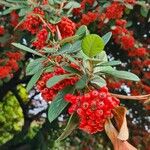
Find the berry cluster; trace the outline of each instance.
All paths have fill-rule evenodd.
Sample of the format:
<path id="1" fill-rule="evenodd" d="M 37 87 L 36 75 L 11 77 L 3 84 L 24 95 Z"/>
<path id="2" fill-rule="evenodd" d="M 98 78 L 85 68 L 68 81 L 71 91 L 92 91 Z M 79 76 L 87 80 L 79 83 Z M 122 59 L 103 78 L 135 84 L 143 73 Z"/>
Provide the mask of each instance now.
<path id="1" fill-rule="evenodd" d="M 64 38 L 74 35 L 76 28 L 76 27 L 75 23 L 70 20 L 69 18 L 65 17 L 63 17 L 61 21 L 57 24 L 61 34 L 62 38 Z"/>
<path id="2" fill-rule="evenodd" d="M 111 5 L 106 8 L 106 18 L 111 19 L 120 19 L 123 15 L 123 14 L 125 7 L 119 3 L 117 2 L 113 2 Z"/>
<path id="3" fill-rule="evenodd" d="M 67 94 L 64 99 L 72 104 L 69 109 L 68 112 L 71 114 L 75 112 L 77 112 L 78 115 L 80 119 L 79 128 L 88 133 L 93 134 L 97 132 L 102 131 L 104 128 L 104 124 L 107 118 L 112 117 L 112 111 L 115 107 L 119 105 L 120 101 L 116 98 L 111 96 L 108 92 L 108 91 L 107 87 L 102 87 L 101 89 L 97 90 L 93 90 L 88 93 L 85 94 L 80 96 L 76 96 L 71 94 Z"/>
<path id="4" fill-rule="evenodd" d="M 46 41 L 48 36 L 48 32 L 46 28 L 41 29 L 37 34 L 36 37 L 36 41 L 35 41 L 31 44 L 35 47 L 37 48 L 35 49 L 40 49 L 44 47 L 45 45 L 46 47 Z"/>
<path id="5" fill-rule="evenodd" d="M 1 58 L 0 61 L 0 79 L 3 79 L 9 76 L 9 77 L 13 77 L 13 72 L 15 72 L 19 69 L 18 62 L 19 61 L 21 60 L 22 56 L 22 54 L 18 52 L 6 52 L 5 57 L 6 58 Z"/>
<path id="6" fill-rule="evenodd" d="M 145 48 L 141 47 L 137 48 L 135 48 L 135 45 L 136 42 L 133 36 L 133 32 L 130 32 L 130 31 L 126 29 L 126 24 L 127 24 L 126 20 L 124 20 L 120 19 L 122 20 L 117 20 L 116 23 L 116 25 L 112 30 L 113 35 L 115 42 L 119 44 L 119 43 L 121 44 L 123 49 L 127 52 L 130 57 L 136 57 L 134 56 L 142 57 L 146 55 L 147 51 Z M 136 46 L 137 47 L 139 45 Z"/>
<path id="7" fill-rule="evenodd" d="M 67 86 L 69 85 L 73 85 L 77 82 L 78 78 L 76 77 L 71 77 L 67 79 L 65 79 L 62 81 L 61 81 L 52 87 L 51 88 L 47 88 L 46 86 L 46 82 L 51 78 L 56 75 L 62 75 L 68 73 L 65 70 L 59 67 L 58 67 L 54 69 L 54 72 L 50 73 L 44 73 L 41 78 L 38 82 L 36 86 L 38 90 L 39 90 L 42 95 L 43 98 L 47 101 L 52 101 L 58 92 L 63 89 Z"/>
<path id="8" fill-rule="evenodd" d="M 90 12 L 90 11 L 86 14 L 82 14 L 82 17 L 79 24 L 77 25 L 80 26 L 84 24 L 85 25 L 90 25 L 88 24 L 92 23 L 97 20 L 97 19 L 99 15 L 97 12 Z"/>
<path id="9" fill-rule="evenodd" d="M 27 30 L 28 31 L 32 33 L 30 34 L 34 34 L 38 32 L 39 30 L 39 28 L 42 22 L 40 18 L 39 17 L 39 16 L 44 17 L 44 12 L 39 8 L 34 8 L 33 12 L 31 13 L 33 14 L 28 14 L 25 21 L 23 22 L 22 26 L 23 30 Z"/>

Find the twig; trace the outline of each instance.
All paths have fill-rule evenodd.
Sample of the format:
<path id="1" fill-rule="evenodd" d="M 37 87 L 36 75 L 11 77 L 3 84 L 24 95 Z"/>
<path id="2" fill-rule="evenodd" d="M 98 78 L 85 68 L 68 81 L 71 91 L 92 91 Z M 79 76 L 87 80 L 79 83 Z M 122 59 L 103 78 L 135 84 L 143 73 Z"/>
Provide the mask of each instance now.
<path id="1" fill-rule="evenodd" d="M 110 93 L 111 95 L 121 99 L 131 100 L 135 100 L 144 101 L 150 99 L 150 94 L 146 95 L 136 96 L 129 96 L 118 94 Z"/>

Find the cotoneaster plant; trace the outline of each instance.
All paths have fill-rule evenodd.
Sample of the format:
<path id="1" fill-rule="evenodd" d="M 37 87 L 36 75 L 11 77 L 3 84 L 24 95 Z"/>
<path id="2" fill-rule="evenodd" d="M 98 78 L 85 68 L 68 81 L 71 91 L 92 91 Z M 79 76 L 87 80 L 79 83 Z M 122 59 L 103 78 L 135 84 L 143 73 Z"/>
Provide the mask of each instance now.
<path id="1" fill-rule="evenodd" d="M 105 46 L 109 40 L 112 34 L 110 32 L 101 37 L 95 34 L 90 34 L 86 26 L 81 26 L 76 32 L 74 36 L 68 37 L 57 41 L 57 47 L 45 47 L 39 52 L 30 48 L 25 46 L 18 43 L 13 43 L 14 46 L 21 49 L 32 53 L 38 56 L 37 58 L 29 63 L 26 70 L 28 75 L 33 75 L 30 81 L 27 86 L 27 89 L 30 90 L 34 86 L 40 91 L 43 97 L 49 104 L 48 114 L 48 118 L 50 122 L 54 121 L 62 112 L 67 106 L 69 115 L 71 115 L 68 123 L 64 131 L 61 136 L 57 140 L 57 142 L 67 137 L 74 129 L 78 128 L 90 134 L 94 134 L 102 131 L 105 129 L 108 135 L 112 140 L 112 132 L 115 132 L 115 138 L 122 144 L 118 144 L 121 146 L 125 144 L 123 141 L 128 139 L 128 131 L 125 117 L 126 113 L 126 108 L 120 105 L 120 100 L 111 93 L 108 92 L 106 80 L 110 76 L 123 79 L 132 80 L 138 83 L 139 79 L 135 74 L 129 72 L 117 70 L 113 67 L 120 64 L 120 61 L 108 61 L 107 56 L 104 50 Z M 118 125 L 118 132 L 111 123 L 111 119 L 113 119 L 113 117 Z"/>

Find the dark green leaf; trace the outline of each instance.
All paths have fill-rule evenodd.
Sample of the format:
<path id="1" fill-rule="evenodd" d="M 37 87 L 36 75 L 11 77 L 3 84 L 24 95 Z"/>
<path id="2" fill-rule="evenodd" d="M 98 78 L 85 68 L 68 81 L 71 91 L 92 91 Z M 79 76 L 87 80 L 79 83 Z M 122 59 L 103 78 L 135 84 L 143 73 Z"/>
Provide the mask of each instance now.
<path id="1" fill-rule="evenodd" d="M 48 111 L 48 118 L 50 122 L 51 122 L 57 118 L 68 104 L 69 103 L 64 100 L 64 96 L 69 93 L 73 93 L 74 91 L 74 87 L 70 86 L 69 86 L 67 87 L 58 93 L 54 100 L 52 102 L 49 106 Z"/>
<path id="2" fill-rule="evenodd" d="M 69 66 L 63 66 L 64 69 L 68 72 L 76 74 L 80 74 L 82 73 L 78 70 Z"/>
<path id="3" fill-rule="evenodd" d="M 40 58 L 35 60 L 34 60 L 29 63 L 26 68 L 26 74 L 29 75 L 33 75 L 34 74 L 43 68 L 43 64 L 41 63 L 46 59 L 42 58 Z"/>
<path id="4" fill-rule="evenodd" d="M 63 54 L 68 52 L 69 51 L 70 51 L 71 46 L 72 48 L 72 44 L 70 43 L 68 43 L 62 46 L 62 47 L 58 52 L 58 54 Z"/>
<path id="5" fill-rule="evenodd" d="M 81 50 L 81 41 L 76 41 L 76 42 L 72 44 L 68 43 L 62 46 L 62 47 L 58 52 L 57 54 L 62 54 L 66 53 L 70 54 L 68 53 L 73 53 L 77 52 Z"/>
<path id="6" fill-rule="evenodd" d="M 108 66 L 104 67 L 98 67 L 98 68 L 95 72 L 96 74 L 96 72 L 108 74 L 118 78 L 129 80 L 136 81 L 140 81 L 139 77 L 136 75 L 130 72 L 124 71 L 119 71 L 109 66 L 107 67 Z"/>
<path id="7" fill-rule="evenodd" d="M 19 43 L 12 43 L 12 45 L 20 49 L 25 51 L 39 56 L 43 56 L 43 55 L 32 49 L 23 45 Z"/>
<path id="8" fill-rule="evenodd" d="M 64 9 L 77 8 L 81 7 L 79 6 L 81 5 L 77 2 L 73 1 L 69 2 L 64 6 Z"/>
<path id="9" fill-rule="evenodd" d="M 142 16 L 145 17 L 147 17 L 149 10 L 148 8 L 141 7 L 140 11 Z"/>
<path id="10" fill-rule="evenodd" d="M 91 57 L 97 56 L 96 55 L 103 51 L 105 43 L 104 43 L 103 39 L 99 36 L 95 34 L 90 34 L 86 36 L 83 40 L 81 45 L 82 47 L 83 52 L 88 56 Z"/>
<path id="11" fill-rule="evenodd" d="M 63 140 L 70 135 L 73 131 L 74 130 L 76 129 L 79 123 L 79 119 L 76 113 L 75 113 L 73 114 L 72 114 L 67 124 L 66 128 L 65 128 L 63 133 L 61 135 L 57 140 L 57 142 Z"/>
<path id="12" fill-rule="evenodd" d="M 78 66 L 79 66 L 78 61 L 77 61 L 71 56 L 67 54 L 65 54 L 64 57 L 65 57 L 70 61 L 74 63 Z"/>
<path id="13" fill-rule="evenodd" d="M 60 75 L 54 76 L 47 81 L 46 86 L 49 88 L 53 87 L 54 85 L 63 80 L 71 76 L 69 75 L 71 74 L 63 74 L 65 75 Z"/>
<path id="14" fill-rule="evenodd" d="M 75 36 L 68 37 L 64 39 L 63 39 L 59 42 L 61 45 L 78 39 L 81 37 L 78 35 L 73 35 Z"/>
<path id="15" fill-rule="evenodd" d="M 35 73 L 30 80 L 28 84 L 26 89 L 28 90 L 26 91 L 30 91 L 39 79 L 43 72 L 42 68 L 41 70 Z"/>
<path id="16" fill-rule="evenodd" d="M 82 89 L 87 85 L 88 77 L 87 75 L 83 75 L 79 81 L 75 84 L 75 88 L 78 89 Z"/>

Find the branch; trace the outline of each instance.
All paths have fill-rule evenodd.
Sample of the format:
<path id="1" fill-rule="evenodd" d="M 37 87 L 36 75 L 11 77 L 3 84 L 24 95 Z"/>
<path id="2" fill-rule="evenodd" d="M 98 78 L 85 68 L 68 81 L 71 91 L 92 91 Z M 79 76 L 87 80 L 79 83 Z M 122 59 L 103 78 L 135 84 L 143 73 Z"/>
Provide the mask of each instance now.
<path id="1" fill-rule="evenodd" d="M 46 113 L 46 110 L 45 109 L 41 111 L 37 113 L 37 114 L 32 117 L 31 116 L 31 120 L 34 120 L 38 118 L 44 113 Z"/>
<path id="2" fill-rule="evenodd" d="M 26 117 L 27 115 L 27 105 L 24 104 L 22 99 L 18 93 L 17 89 L 15 88 L 17 87 L 13 88 L 12 87 L 11 91 L 15 96 L 17 99 L 19 103 L 21 108 L 22 108 L 24 116 Z"/>
<path id="3" fill-rule="evenodd" d="M 135 100 L 144 101 L 150 99 L 150 94 L 146 95 L 136 96 L 128 96 L 119 94 L 109 93 L 113 96 L 121 99 L 128 100 Z"/>

